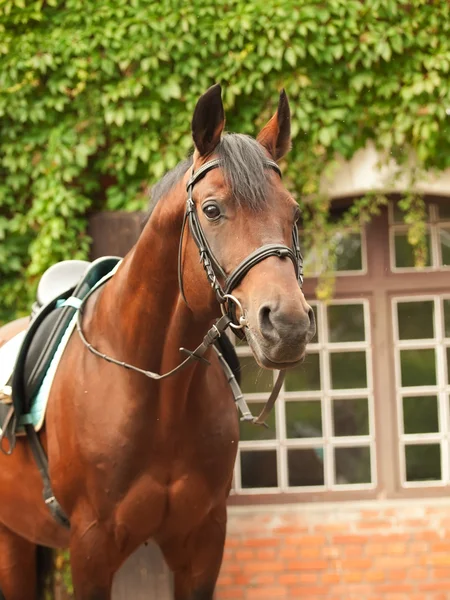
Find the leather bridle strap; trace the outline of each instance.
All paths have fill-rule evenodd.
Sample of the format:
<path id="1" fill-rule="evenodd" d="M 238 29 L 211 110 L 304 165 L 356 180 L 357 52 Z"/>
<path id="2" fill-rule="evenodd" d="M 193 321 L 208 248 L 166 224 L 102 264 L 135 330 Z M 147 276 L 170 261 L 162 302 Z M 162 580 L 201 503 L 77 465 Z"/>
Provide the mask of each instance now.
<path id="1" fill-rule="evenodd" d="M 257 249 L 248 256 L 238 265 L 230 276 L 226 281 L 225 292 L 229 293 L 238 286 L 245 276 L 255 265 L 271 256 L 275 256 L 279 258 L 290 258 L 293 263 L 297 274 L 298 272 L 298 266 L 297 259 L 293 251 L 285 245 L 277 244 L 267 244 Z"/>

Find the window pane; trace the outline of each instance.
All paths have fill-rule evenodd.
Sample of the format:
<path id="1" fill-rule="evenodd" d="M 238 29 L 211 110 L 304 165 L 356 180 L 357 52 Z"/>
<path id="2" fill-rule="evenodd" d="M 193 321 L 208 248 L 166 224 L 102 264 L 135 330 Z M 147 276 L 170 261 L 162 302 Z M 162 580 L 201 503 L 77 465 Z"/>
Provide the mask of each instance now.
<path id="1" fill-rule="evenodd" d="M 401 372 L 401 382 L 402 386 L 412 386 L 435 385 L 436 381 L 435 354 L 435 349 L 420 349 L 416 350 L 400 350 Z"/>
<path id="2" fill-rule="evenodd" d="M 313 438 L 322 436 L 322 418 L 321 403 L 318 399 L 313 401 L 302 401 L 296 402 L 288 401 L 285 403 L 286 423 L 287 438 Z"/>
<path id="3" fill-rule="evenodd" d="M 439 220 L 450 220 L 450 205 L 446 200 L 446 202 L 439 205 Z"/>
<path id="4" fill-rule="evenodd" d="M 341 342 L 364 341 L 365 337 L 364 320 L 364 309 L 362 304 L 335 304 L 327 307 L 328 324 L 329 332 L 329 338 L 330 342 Z"/>
<path id="5" fill-rule="evenodd" d="M 363 351 L 354 352 L 330 353 L 331 383 L 333 389 L 344 389 L 367 388 L 366 361 L 366 353 Z"/>
<path id="6" fill-rule="evenodd" d="M 318 353 L 307 354 L 303 364 L 293 369 L 286 370 L 285 387 L 286 391 L 304 391 L 319 390 L 321 389 L 320 376 L 320 358 Z"/>
<path id="7" fill-rule="evenodd" d="M 367 398 L 359 398 L 357 399 L 341 399 L 333 401 L 333 430 L 335 436 L 344 436 L 369 435 L 369 423 L 368 402 Z"/>
<path id="8" fill-rule="evenodd" d="M 277 487 L 278 483 L 277 472 L 277 461 L 276 450 L 251 451 L 241 450 L 241 479 L 243 488 Z"/>
<path id="9" fill-rule="evenodd" d="M 362 484 L 371 482 L 370 452 L 370 448 L 366 446 L 364 447 L 353 447 L 335 448 L 335 482 L 338 484 Z"/>
<path id="10" fill-rule="evenodd" d="M 444 312 L 445 332 L 445 337 L 450 337 L 450 299 L 445 299 L 443 303 L 444 305 Z"/>
<path id="11" fill-rule="evenodd" d="M 440 234 L 441 254 L 442 266 L 450 266 L 450 228 L 440 228 Z"/>
<path id="12" fill-rule="evenodd" d="M 413 248 L 408 242 L 407 237 L 407 233 L 399 232 L 395 232 L 395 267 L 413 268 L 415 266 Z M 431 253 L 430 236 L 428 233 L 426 237 L 427 243 L 427 258 L 425 266 L 431 266 Z"/>
<path id="13" fill-rule="evenodd" d="M 438 405 L 436 396 L 423 396 L 419 397 L 403 397 L 403 414 L 404 434 L 439 432 Z"/>
<path id="14" fill-rule="evenodd" d="M 342 239 L 338 241 L 336 248 L 336 271 L 355 271 L 362 270 L 362 250 L 361 235 L 358 233 L 352 233 L 342 237 Z"/>
<path id="15" fill-rule="evenodd" d="M 399 339 L 421 339 L 434 338 L 434 303 L 431 299 L 430 301 L 420 301 L 398 302 L 397 307 L 398 319 Z"/>
<path id="16" fill-rule="evenodd" d="M 241 388 L 244 393 L 263 393 L 271 391 L 273 384 L 273 376 L 272 371 L 260 368 L 253 357 L 240 357 L 239 360 L 241 367 Z"/>
<path id="17" fill-rule="evenodd" d="M 324 452 L 323 448 L 307 448 L 303 449 L 289 449 L 287 457 L 288 459 L 288 477 L 290 486 L 311 486 L 324 485 L 324 469 L 323 460 Z"/>
<path id="18" fill-rule="evenodd" d="M 240 421 L 240 440 L 255 440 L 276 439 L 276 433 L 275 412 L 273 409 L 266 420 L 268 428 L 255 425 L 249 422 Z M 254 416 L 259 415 L 265 405 L 265 402 L 252 402 L 247 404 Z"/>
<path id="19" fill-rule="evenodd" d="M 441 453 L 439 444 L 418 444 L 412 445 L 405 445 L 406 475 L 406 480 L 410 482 L 414 481 L 441 480 Z"/>

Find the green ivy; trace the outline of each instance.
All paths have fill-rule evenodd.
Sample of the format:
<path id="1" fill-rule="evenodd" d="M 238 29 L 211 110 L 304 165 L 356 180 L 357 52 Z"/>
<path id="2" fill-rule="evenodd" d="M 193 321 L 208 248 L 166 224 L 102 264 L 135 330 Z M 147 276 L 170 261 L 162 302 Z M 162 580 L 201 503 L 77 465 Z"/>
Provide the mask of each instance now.
<path id="1" fill-rule="evenodd" d="M 213 0 L 129 0 L 99 0 L 94 3 L 81 0 L 1 0 L 0 9 L 0 320 L 28 309 L 34 283 L 41 272 L 56 260 L 87 256 L 90 241 L 86 234 L 86 217 L 91 210 L 137 210 L 146 205 L 146 189 L 185 156 L 191 147 L 190 120 L 197 97 L 215 82 L 223 83 L 228 129 L 255 134 L 276 107 L 278 89 L 286 87 L 293 113 L 293 148 L 286 165 L 287 180 L 299 199 L 308 198 L 313 226 L 320 226 L 326 239 L 328 201 L 317 196 L 319 175 L 337 154 L 349 158 L 369 140 L 401 162 L 413 148 L 423 169 L 450 167 L 450 138 L 446 110 L 450 105 L 450 3 L 439 0 L 327 0 Z M 345 218 L 357 224 L 360 214 L 371 215 L 371 199 Z M 421 213 L 419 198 L 404 205 L 420 221 Z M 409 236 L 419 249 L 416 257 L 421 261 L 419 226 Z"/>

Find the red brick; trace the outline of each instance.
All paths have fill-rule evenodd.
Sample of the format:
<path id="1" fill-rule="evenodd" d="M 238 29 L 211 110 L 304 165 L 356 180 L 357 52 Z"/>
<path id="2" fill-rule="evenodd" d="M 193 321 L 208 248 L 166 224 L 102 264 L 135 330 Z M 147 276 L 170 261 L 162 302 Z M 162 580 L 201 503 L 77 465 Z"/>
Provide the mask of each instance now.
<path id="1" fill-rule="evenodd" d="M 419 541 L 414 541 L 409 543 L 408 548 L 408 553 L 422 554 L 428 551 L 429 546 L 427 542 Z"/>
<path id="2" fill-rule="evenodd" d="M 279 572 L 284 570 L 284 566 L 282 562 L 272 561 L 250 561 L 245 564 L 245 569 L 250 572 L 273 572 L 271 571 Z"/>
<path id="3" fill-rule="evenodd" d="M 274 547 L 279 545 L 279 540 L 275 538 L 248 538 L 243 543 L 244 546 L 255 547 Z"/>
<path id="4" fill-rule="evenodd" d="M 298 556 L 298 550 L 294 548 L 290 547 L 286 548 L 282 548 L 280 551 L 279 556 L 282 558 L 297 558 Z"/>
<path id="5" fill-rule="evenodd" d="M 248 589 L 246 597 L 250 600 L 254 599 L 263 600 L 270 600 L 273 598 L 286 598 L 286 589 L 281 586 L 273 586 L 271 587 L 266 587 L 260 588 Z"/>
<path id="6" fill-rule="evenodd" d="M 408 577 L 412 579 L 421 580 L 426 579 L 428 576 L 428 571 L 426 568 L 420 567 L 414 567 L 410 569 L 408 573 Z"/>
<path id="7" fill-rule="evenodd" d="M 289 561 L 286 566 L 287 569 L 292 570 L 321 570 L 326 569 L 328 565 L 327 561 L 321 560 L 305 560 L 301 561 Z"/>
<path id="8" fill-rule="evenodd" d="M 445 591 L 450 592 L 450 583 L 442 582 L 432 582 L 428 583 L 424 583 L 420 585 L 420 591 Z"/>
<path id="9" fill-rule="evenodd" d="M 220 600 L 239 600 L 244 598 L 246 591 L 242 588 L 235 588 L 227 587 L 223 589 L 219 589 L 217 595 Z"/>
<path id="10" fill-rule="evenodd" d="M 275 582 L 275 575 L 270 573 L 263 573 L 259 574 L 256 574 L 252 576 L 251 583 L 253 585 L 261 585 L 274 584 Z"/>
<path id="11" fill-rule="evenodd" d="M 364 548 L 363 546 L 353 545 L 349 545 L 345 547 L 345 556 L 348 558 L 352 558 L 361 557 L 361 556 L 364 552 Z"/>
<path id="12" fill-rule="evenodd" d="M 406 569 L 392 569 L 388 571 L 387 572 L 388 577 L 390 580 L 397 581 L 403 581 L 408 578 L 407 577 L 407 573 Z"/>
<path id="13" fill-rule="evenodd" d="M 332 536 L 332 540 L 335 545 L 339 545 L 358 544 L 360 545 L 367 544 L 372 538 L 366 535 L 360 535 L 354 534 L 356 535 L 336 535 Z"/>
<path id="14" fill-rule="evenodd" d="M 289 589 L 290 595 L 286 597 L 287 600 L 305 598 L 314 599 L 318 597 L 325 596 L 329 600 L 328 591 L 329 593 L 329 588 L 326 586 L 322 586 L 306 587 L 301 586 L 299 587 L 293 587 Z"/>
<path id="15" fill-rule="evenodd" d="M 327 572 L 322 575 L 322 579 L 323 583 L 332 583 L 330 584 L 338 583 L 341 579 L 340 574 L 335 572 Z"/>
<path id="16" fill-rule="evenodd" d="M 446 541 L 442 541 L 440 542 L 435 542 L 430 545 L 430 551 L 433 552 L 445 552 L 450 554 L 450 542 Z"/>
<path id="17" fill-rule="evenodd" d="M 433 570 L 432 575 L 433 578 L 442 579 L 449 579 L 450 581 L 450 568 L 446 567 L 442 568 L 438 568 Z"/>
<path id="18" fill-rule="evenodd" d="M 372 563 L 369 559 L 360 558 L 362 559 L 358 559 L 346 560 L 342 561 L 342 565 L 343 569 L 348 570 L 365 570 L 370 568 Z"/>
<path id="19" fill-rule="evenodd" d="M 344 571 L 342 574 L 342 580 L 347 583 L 359 583 L 363 581 L 363 573 L 360 572 L 362 571 Z"/>
<path id="20" fill-rule="evenodd" d="M 238 574 L 233 576 L 234 585 L 247 586 L 250 584 L 250 577 L 246 574 Z"/>
<path id="21" fill-rule="evenodd" d="M 263 550 L 258 550 L 256 554 L 258 559 L 267 560 L 271 560 L 275 558 L 276 558 L 277 554 L 274 549 L 261 549 Z"/>
<path id="22" fill-rule="evenodd" d="M 380 543 L 371 543 L 373 544 L 368 544 L 365 548 L 366 554 L 369 556 L 381 555 L 385 555 L 385 548 L 384 544 Z"/>
<path id="23" fill-rule="evenodd" d="M 432 555 L 427 555 L 423 556 L 421 560 L 422 564 L 435 565 L 450 565 L 450 554 L 430 554 Z"/>
<path id="24" fill-rule="evenodd" d="M 236 550 L 235 552 L 235 556 L 237 561 L 244 561 L 250 559 L 254 557 L 254 551 L 253 551 L 249 549 L 243 549 L 241 550 Z"/>
<path id="25" fill-rule="evenodd" d="M 360 522 L 358 525 L 358 529 L 364 530 L 367 529 L 379 529 L 388 528 L 392 527 L 390 521 L 383 519 L 375 519 L 370 521 L 364 522 Z"/>
<path id="26" fill-rule="evenodd" d="M 307 547 L 303 548 L 300 548 L 298 555 L 303 558 L 319 558 L 323 553 L 322 549 L 315 547 Z"/>
<path id="27" fill-rule="evenodd" d="M 410 556 L 381 556 L 374 559 L 373 563 L 377 568 L 390 570 L 391 569 L 399 569 L 417 565 L 417 558 Z"/>
<path id="28" fill-rule="evenodd" d="M 441 537 L 438 533 L 434 531 L 426 530 L 427 531 L 416 532 L 414 535 L 414 539 L 420 541 L 440 541 Z"/>
<path id="29" fill-rule="evenodd" d="M 385 579 L 385 575 L 384 571 L 378 570 L 368 570 L 365 575 L 365 579 L 370 582 L 377 582 L 384 581 Z"/>
<path id="30" fill-rule="evenodd" d="M 315 573 L 301 573 L 300 572 L 299 577 L 301 583 L 316 583 L 318 580 L 318 575 Z"/>
<path id="31" fill-rule="evenodd" d="M 278 582 L 281 584 L 290 585 L 297 584 L 301 583 L 302 579 L 301 580 L 301 575 L 293 573 L 288 573 L 284 574 L 280 574 L 278 578 Z"/>

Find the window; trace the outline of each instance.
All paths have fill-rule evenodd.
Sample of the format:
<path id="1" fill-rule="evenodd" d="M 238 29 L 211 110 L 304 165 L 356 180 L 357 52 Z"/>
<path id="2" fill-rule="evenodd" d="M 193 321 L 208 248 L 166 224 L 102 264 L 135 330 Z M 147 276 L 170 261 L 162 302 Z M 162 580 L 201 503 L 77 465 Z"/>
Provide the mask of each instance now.
<path id="1" fill-rule="evenodd" d="M 404 486 L 433 485 L 440 483 L 450 483 L 449 459 L 450 455 L 450 426 L 449 413 L 450 387 L 449 372 L 450 350 L 450 298 L 434 296 L 415 298 L 394 298 L 393 303 L 393 312 L 395 316 L 396 364 L 396 382 L 399 422 L 399 433 L 402 482 Z"/>
<path id="2" fill-rule="evenodd" d="M 307 359 L 303 365 L 287 373 L 284 385 L 269 421 L 270 429 L 258 428 L 248 423 L 241 423 L 241 437 L 234 489 L 239 492 L 296 491 L 373 488 L 375 481 L 374 431 L 369 312 L 367 302 L 356 300 L 326 304 L 314 304 L 317 324 L 317 337 L 309 347 Z M 241 364 L 242 388 L 253 413 L 259 413 L 273 384 L 273 373 L 258 368 L 247 345 L 237 349 Z"/>
<path id="3" fill-rule="evenodd" d="M 427 260 L 425 268 L 432 269 L 437 269 L 450 266 L 450 209 L 448 205 L 427 204 Z M 403 213 L 399 210 L 395 204 L 391 203 L 389 212 L 390 214 L 390 226 L 391 266 L 392 270 L 397 271 L 414 270 L 414 261 L 413 248 L 408 244 L 407 233 L 408 227 L 403 220 Z"/>
<path id="4" fill-rule="evenodd" d="M 367 225 L 361 234 L 345 236 L 337 243 L 341 253 L 337 263 L 335 297 L 327 304 L 313 300 L 317 280 L 310 276 L 305 279 L 304 293 L 316 312 L 317 336 L 309 346 L 305 364 L 288 373 L 266 430 L 242 422 L 234 484 L 234 503 L 244 502 L 256 495 L 276 501 L 280 493 L 293 500 L 363 498 L 431 495 L 448 495 L 450 485 L 450 275 L 450 200 L 438 200 L 427 204 L 429 261 L 425 269 L 416 269 L 401 214 L 392 203 Z M 276 375 L 257 366 L 247 345 L 239 345 L 237 350 L 242 366 L 242 387 L 253 413 L 257 414 L 262 408 L 272 387 Z"/>
<path id="5" fill-rule="evenodd" d="M 341 275 L 358 275 L 366 271 L 366 260 L 364 238 L 364 232 L 351 232 L 345 231 L 336 233 L 333 240 L 335 247 L 336 262 L 335 263 L 335 272 Z M 322 264 L 327 264 L 327 256 L 321 256 L 314 252 L 308 252 L 304 258 L 304 262 L 305 272 L 317 275 L 322 271 Z"/>

